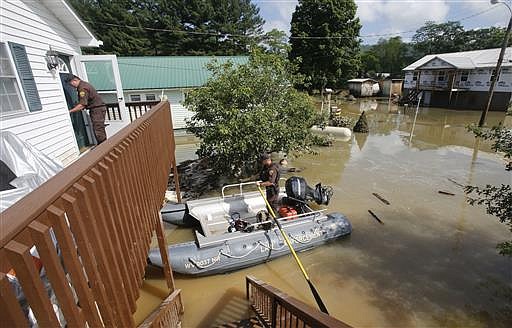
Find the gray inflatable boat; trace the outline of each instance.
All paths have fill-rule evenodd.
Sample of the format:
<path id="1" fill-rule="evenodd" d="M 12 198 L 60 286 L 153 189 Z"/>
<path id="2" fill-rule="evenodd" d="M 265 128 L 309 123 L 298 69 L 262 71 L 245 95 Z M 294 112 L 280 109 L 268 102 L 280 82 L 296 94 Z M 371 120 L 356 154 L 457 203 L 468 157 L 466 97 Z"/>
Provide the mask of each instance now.
<path id="1" fill-rule="evenodd" d="M 168 246 L 168 252 L 173 271 L 188 275 L 209 275 L 227 272 L 258 264 L 291 253 L 279 230 L 267 213 L 265 202 L 260 193 L 256 191 L 243 193 L 243 186 L 254 185 L 254 182 L 225 186 L 222 190 L 222 196 L 187 202 L 187 220 L 196 221 L 198 227 L 195 231 L 195 241 L 187 242 Z M 352 226 L 345 216 L 339 213 L 326 214 L 324 210 L 313 210 L 307 205 L 308 191 L 311 199 L 324 204 L 329 202 L 330 195 L 321 194 L 327 188 L 319 186 L 314 190 L 307 186 L 302 178 L 292 177 L 286 181 L 286 193 L 281 189 L 280 200 L 292 212 L 290 216 L 278 219 L 296 251 L 304 251 L 351 233 Z M 159 249 L 151 249 L 149 256 L 150 263 L 162 267 Z M 238 194 L 226 196 L 225 190 L 232 187 L 240 188 Z"/>

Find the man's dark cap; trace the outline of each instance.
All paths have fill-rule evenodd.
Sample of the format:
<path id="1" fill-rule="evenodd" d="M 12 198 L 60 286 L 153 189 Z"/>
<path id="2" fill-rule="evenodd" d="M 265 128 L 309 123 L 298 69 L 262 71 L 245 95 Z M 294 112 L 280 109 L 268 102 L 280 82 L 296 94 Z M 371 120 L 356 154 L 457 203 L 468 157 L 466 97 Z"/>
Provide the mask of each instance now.
<path id="1" fill-rule="evenodd" d="M 260 161 L 262 161 L 266 160 L 271 159 L 271 158 L 270 154 L 266 153 L 261 153 L 259 159 L 260 157 Z"/>
<path id="2" fill-rule="evenodd" d="M 71 80 L 75 79 L 82 80 L 79 77 L 70 73 L 65 77 L 65 82 L 69 83 Z"/>

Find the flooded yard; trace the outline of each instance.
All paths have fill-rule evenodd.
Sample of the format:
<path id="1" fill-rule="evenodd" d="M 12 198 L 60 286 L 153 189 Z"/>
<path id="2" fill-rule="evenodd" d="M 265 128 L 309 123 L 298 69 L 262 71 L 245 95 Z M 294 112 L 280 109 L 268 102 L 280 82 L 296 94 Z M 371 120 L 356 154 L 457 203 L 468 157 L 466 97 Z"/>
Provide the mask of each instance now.
<path id="1" fill-rule="evenodd" d="M 491 151 L 488 143 L 477 143 L 464 126 L 479 119 L 480 113 L 429 108 L 421 108 L 414 125 L 415 108 L 389 107 L 387 103 L 370 101 L 338 104 L 347 115 L 357 118 L 361 109 L 367 110 L 370 134 L 357 134 L 348 142 L 336 141 L 332 147 L 315 149 L 318 153 L 291 158 L 290 166 L 303 168 L 301 174 L 311 186 L 319 182 L 334 187 L 334 195 L 328 210 L 344 213 L 352 223 L 354 230 L 351 237 L 339 240 L 299 255 L 331 314 L 354 327 L 510 327 L 512 323 L 512 260 L 498 255 L 494 245 L 511 237 L 507 227 L 485 213 L 483 208 L 468 205 L 461 187 L 455 183 L 478 185 L 512 183 L 512 174 L 504 170 L 504 161 Z M 176 276 L 176 286 L 182 289 L 185 304 L 184 327 L 207 327 L 244 317 L 246 312 L 245 297 L 245 275 L 252 275 L 315 307 L 309 288 L 292 258 L 287 256 L 270 262 L 228 274 L 199 278 Z M 181 241 L 192 238 L 190 230 L 168 228 L 168 240 Z M 193 156 L 194 143 L 184 143 L 177 146 L 178 160 Z M 504 121 L 504 113 L 489 113 L 489 125 Z M 372 210 L 385 224 L 379 224 L 367 211 Z M 377 193 L 390 202 L 387 206 L 371 193 Z M 163 281 L 156 280 L 147 282 L 161 288 Z M 441 194 L 437 191 L 453 192 L 454 196 Z"/>

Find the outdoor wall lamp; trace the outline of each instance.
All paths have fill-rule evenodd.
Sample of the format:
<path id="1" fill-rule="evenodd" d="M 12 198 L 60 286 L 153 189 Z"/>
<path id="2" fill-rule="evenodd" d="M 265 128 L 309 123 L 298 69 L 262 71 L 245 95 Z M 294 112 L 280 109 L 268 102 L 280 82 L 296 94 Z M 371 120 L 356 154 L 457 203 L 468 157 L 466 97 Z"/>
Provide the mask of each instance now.
<path id="1" fill-rule="evenodd" d="M 46 52 L 45 58 L 47 65 L 48 70 L 53 73 L 54 75 L 59 65 L 59 60 L 58 53 L 52 49 L 50 45 L 50 50 Z"/>

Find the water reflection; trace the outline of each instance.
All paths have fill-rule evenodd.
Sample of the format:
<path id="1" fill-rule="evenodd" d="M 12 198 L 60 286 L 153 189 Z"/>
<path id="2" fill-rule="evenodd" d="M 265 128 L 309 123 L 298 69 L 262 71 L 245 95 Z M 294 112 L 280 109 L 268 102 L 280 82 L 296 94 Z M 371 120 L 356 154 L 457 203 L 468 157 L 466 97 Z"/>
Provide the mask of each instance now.
<path id="1" fill-rule="evenodd" d="M 347 215 L 355 228 L 352 236 L 299 255 L 331 313 L 355 327 L 509 327 L 511 322 L 512 286 L 512 264 L 510 259 L 497 255 L 495 244 L 510 237 L 507 228 L 480 208 L 467 205 L 461 185 L 470 184 L 482 185 L 511 182 L 511 173 L 504 170 L 503 161 L 491 151 L 489 142 L 476 142 L 472 134 L 466 131 L 466 125 L 478 121 L 480 113 L 455 111 L 420 107 L 414 124 L 415 108 L 395 108 L 386 101 L 370 102 L 367 112 L 370 134 L 355 133 L 350 142 L 336 141 L 333 147 L 315 149 L 319 153 L 290 158 L 290 166 L 305 168 L 301 173 L 311 185 L 319 181 L 333 186 L 335 193 L 329 208 Z M 291 258 L 285 257 L 257 266 L 225 275 L 200 278 L 177 277 L 176 285 L 182 289 L 185 303 L 184 327 L 204 327 L 243 316 L 243 306 L 238 306 L 245 294 L 245 276 L 251 274 L 314 306 L 309 289 Z M 345 115 L 357 118 L 361 110 L 361 103 L 337 103 Z M 193 237 L 189 230 L 167 230 L 168 239 L 174 242 Z M 491 125 L 505 120 L 505 114 L 490 112 L 487 122 Z M 374 211 L 386 224 L 382 226 L 369 216 L 367 209 Z M 387 206 L 373 196 L 374 191 L 392 203 Z M 450 192 L 455 196 L 440 195 L 439 190 Z"/>

